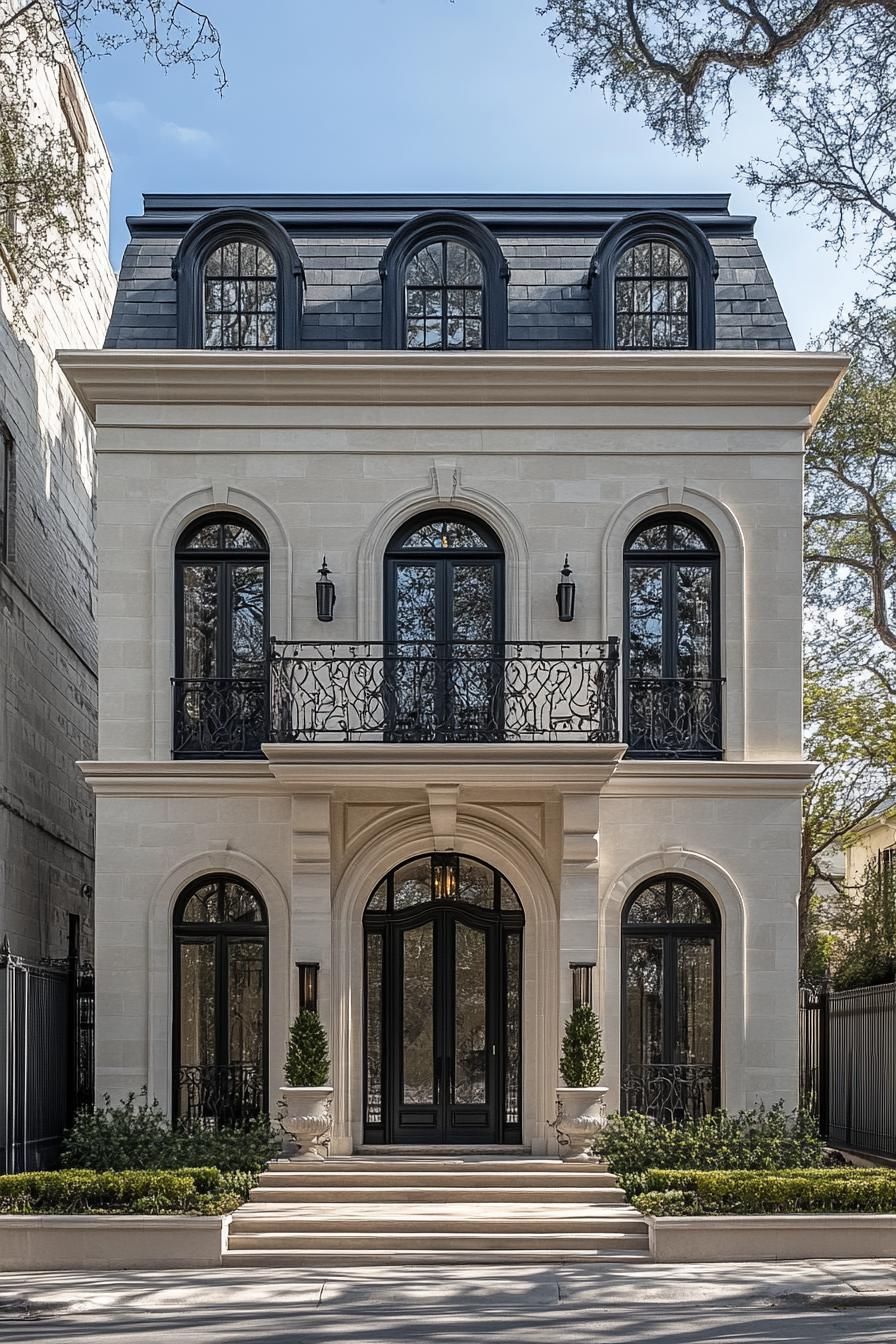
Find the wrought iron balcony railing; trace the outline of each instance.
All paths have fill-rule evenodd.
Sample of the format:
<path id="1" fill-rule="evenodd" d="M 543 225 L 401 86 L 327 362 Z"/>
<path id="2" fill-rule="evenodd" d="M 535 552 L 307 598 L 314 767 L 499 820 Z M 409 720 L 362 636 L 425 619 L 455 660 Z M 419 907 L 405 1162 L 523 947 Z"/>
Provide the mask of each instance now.
<path id="1" fill-rule="evenodd" d="M 186 757 L 259 756 L 262 742 L 269 739 L 269 677 L 246 678 L 173 679 L 174 706 L 173 747 L 175 756 Z"/>
<path id="2" fill-rule="evenodd" d="M 620 1101 L 622 1113 L 636 1112 L 646 1114 L 658 1122 L 664 1124 L 699 1118 L 712 1112 L 718 1106 L 719 1092 L 719 1071 L 712 1065 L 682 1065 L 649 1065 L 629 1066 L 623 1070 Z"/>
<path id="3" fill-rule="evenodd" d="M 627 718 L 624 728 L 631 756 L 671 758 L 719 758 L 722 754 L 722 695 L 723 679 L 647 678 L 628 680 L 626 684 Z"/>
<path id="4" fill-rule="evenodd" d="M 508 644 L 340 643 L 272 641 L 266 675 L 240 678 L 173 679 L 173 753 L 182 758 L 260 756 L 263 742 L 362 741 L 409 742 L 628 742 L 631 756 L 664 758 L 710 758 L 722 756 L 722 680 L 638 679 L 625 684 L 625 737 L 621 736 L 617 708 L 619 640 L 612 638 L 604 642 L 520 642 Z"/>
<path id="5" fill-rule="evenodd" d="M 178 1069 L 176 1106 L 177 1118 L 182 1121 L 199 1122 L 213 1128 L 241 1125 L 256 1118 L 265 1108 L 263 1069 L 258 1063 L 222 1066 L 185 1066 Z"/>
<path id="6" fill-rule="evenodd" d="M 449 742 L 618 741 L 617 684 L 618 640 L 578 643 L 519 642 L 511 644 L 457 643 L 447 646 L 419 643 L 273 643 L 270 734 L 276 742 L 385 740 L 395 742 Z"/>

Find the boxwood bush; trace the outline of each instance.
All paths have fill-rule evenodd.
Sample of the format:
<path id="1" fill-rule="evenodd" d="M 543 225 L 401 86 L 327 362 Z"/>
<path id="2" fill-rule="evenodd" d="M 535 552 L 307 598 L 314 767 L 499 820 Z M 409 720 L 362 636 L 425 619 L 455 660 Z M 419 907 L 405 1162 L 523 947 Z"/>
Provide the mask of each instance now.
<path id="1" fill-rule="evenodd" d="M 144 1090 L 139 1097 L 133 1093 L 115 1106 L 106 1094 L 103 1107 L 81 1110 L 66 1136 L 61 1161 L 62 1167 L 101 1170 L 169 1170 L 181 1168 L 214 1167 L 225 1172 L 259 1172 L 280 1150 L 283 1136 L 265 1116 L 239 1127 L 216 1130 L 195 1123 L 172 1125 L 156 1102 L 149 1102 Z"/>
<path id="2" fill-rule="evenodd" d="M 735 1114 L 720 1110 L 701 1118 L 668 1125 L 661 1124 L 642 1114 L 611 1115 L 593 1144 L 595 1153 L 606 1161 L 629 1196 L 644 1190 L 644 1174 L 650 1169 L 727 1170 L 772 1170 L 821 1167 L 824 1160 L 824 1147 L 814 1118 L 805 1112 L 788 1113 L 780 1103 L 768 1108 L 762 1106 Z"/>
<path id="3" fill-rule="evenodd" d="M 716 1214 L 773 1214 L 854 1212 L 896 1213 L 896 1170 L 845 1167 L 770 1171 L 736 1171 L 650 1170 L 644 1175 L 644 1192 L 631 1200 L 642 1213 L 658 1216 L 686 1216 Z"/>
<path id="4" fill-rule="evenodd" d="M 106 1171 L 81 1170 L 43 1171 L 0 1176 L 0 1214 L 222 1214 L 231 1212 L 247 1199 L 254 1178 L 249 1173 L 223 1173 L 213 1168 L 184 1168 L 177 1170 L 128 1170 Z"/>

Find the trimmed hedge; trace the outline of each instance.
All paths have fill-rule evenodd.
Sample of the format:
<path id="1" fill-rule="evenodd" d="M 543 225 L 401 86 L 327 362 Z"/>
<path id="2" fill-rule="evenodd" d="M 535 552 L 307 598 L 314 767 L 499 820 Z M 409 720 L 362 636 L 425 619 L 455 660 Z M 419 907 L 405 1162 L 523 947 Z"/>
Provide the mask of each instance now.
<path id="1" fill-rule="evenodd" d="M 42 1171 L 0 1176 L 0 1214 L 176 1214 L 222 1214 L 231 1212 L 247 1199 L 253 1180 L 250 1173 L 222 1173 L 212 1167 L 178 1170 L 139 1170 L 105 1171 L 80 1170 Z"/>
<path id="2" fill-rule="evenodd" d="M 741 1171 L 649 1170 L 644 1177 L 644 1192 L 632 1199 L 632 1203 L 640 1212 L 657 1216 L 687 1216 L 719 1214 L 749 1215 L 807 1213 L 896 1213 L 896 1170 L 846 1167 L 767 1171 Z"/>
<path id="3" fill-rule="evenodd" d="M 611 1115 L 595 1139 L 592 1149 L 608 1164 L 629 1197 L 645 1190 L 644 1174 L 651 1169 L 700 1170 L 773 1170 L 821 1167 L 825 1150 L 814 1118 L 804 1112 L 787 1113 L 781 1103 L 733 1114 L 720 1110 L 699 1119 L 664 1125 L 642 1114 Z"/>

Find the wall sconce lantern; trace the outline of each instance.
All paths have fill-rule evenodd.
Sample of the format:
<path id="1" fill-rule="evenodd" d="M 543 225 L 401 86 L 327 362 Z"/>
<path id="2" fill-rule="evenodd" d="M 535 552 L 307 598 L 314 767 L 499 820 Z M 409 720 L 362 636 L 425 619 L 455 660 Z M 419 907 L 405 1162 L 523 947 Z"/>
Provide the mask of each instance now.
<path id="1" fill-rule="evenodd" d="M 296 966 L 299 973 L 299 1012 L 307 1010 L 317 1013 L 318 1009 L 318 983 L 319 963 L 303 962 L 296 962 Z"/>
<path id="2" fill-rule="evenodd" d="M 572 571 L 569 565 L 569 558 L 567 553 L 561 572 L 561 578 L 557 585 L 556 598 L 560 622 L 570 622 L 574 620 L 576 585 L 571 576 Z"/>
<path id="3" fill-rule="evenodd" d="M 322 565 L 318 572 L 320 576 L 316 583 L 316 593 L 317 615 L 318 620 L 322 622 L 332 622 L 336 597 L 334 584 L 330 577 L 330 572 L 324 555 Z"/>
<path id="4" fill-rule="evenodd" d="M 572 975 L 572 1000 L 574 1009 L 583 1005 L 592 1006 L 592 974 L 595 963 L 590 961 L 583 963 L 570 963 L 570 968 Z"/>

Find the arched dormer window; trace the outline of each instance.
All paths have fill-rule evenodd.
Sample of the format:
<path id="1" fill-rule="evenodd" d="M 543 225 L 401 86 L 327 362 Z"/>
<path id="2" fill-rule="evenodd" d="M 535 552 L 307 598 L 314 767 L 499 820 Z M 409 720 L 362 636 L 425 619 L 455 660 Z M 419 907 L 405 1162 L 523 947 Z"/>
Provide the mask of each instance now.
<path id="1" fill-rule="evenodd" d="M 719 268 L 706 236 L 683 215 L 659 211 L 629 216 L 608 230 L 593 257 L 590 276 L 595 346 L 605 349 L 640 350 L 711 349 L 715 346 L 714 282 Z"/>
<path id="2" fill-rule="evenodd" d="M 507 287 L 510 271 L 494 235 L 474 218 L 460 211 L 420 215 L 400 228 L 393 237 L 379 266 L 383 285 L 383 348 L 429 350 L 472 350 L 505 348 L 507 337 Z"/>
<path id="3" fill-rule="evenodd" d="M 269 216 L 255 210 L 219 210 L 202 217 L 184 236 L 171 271 L 177 283 L 178 347 L 224 350 L 268 350 L 297 348 L 299 343 L 304 277 L 302 264 L 285 229 Z"/>

